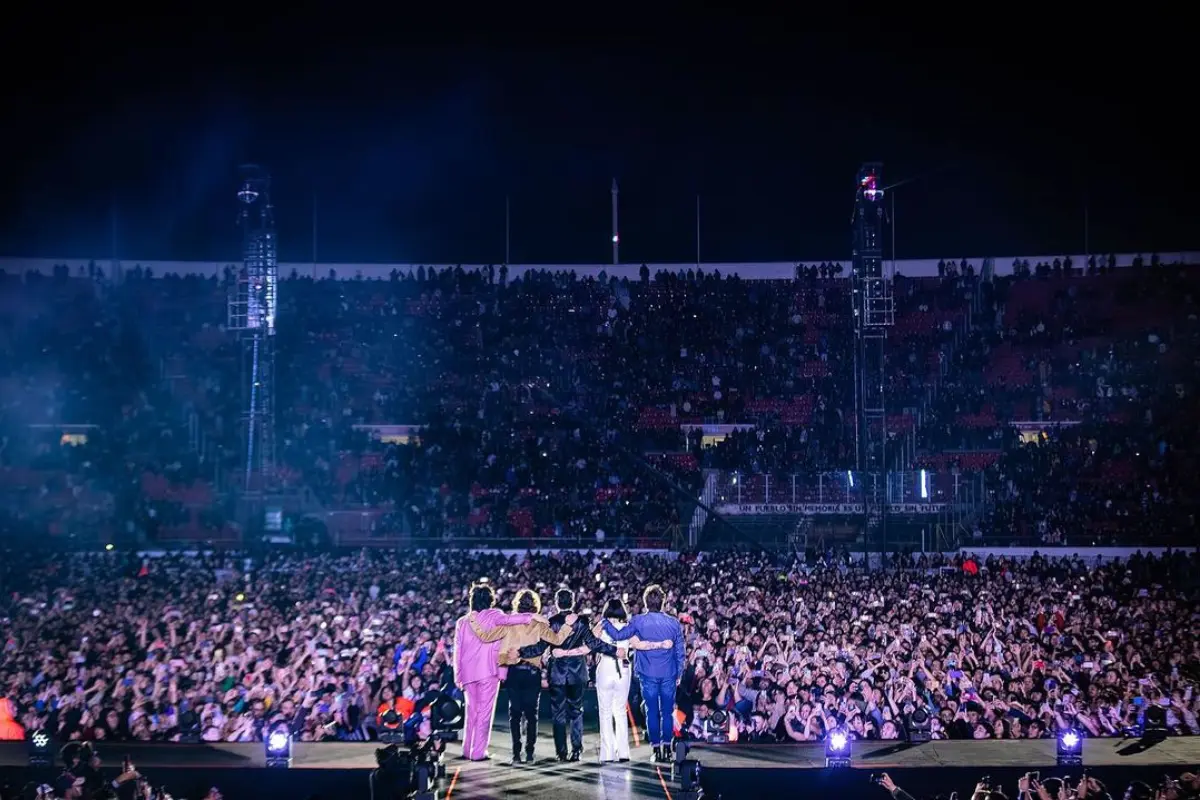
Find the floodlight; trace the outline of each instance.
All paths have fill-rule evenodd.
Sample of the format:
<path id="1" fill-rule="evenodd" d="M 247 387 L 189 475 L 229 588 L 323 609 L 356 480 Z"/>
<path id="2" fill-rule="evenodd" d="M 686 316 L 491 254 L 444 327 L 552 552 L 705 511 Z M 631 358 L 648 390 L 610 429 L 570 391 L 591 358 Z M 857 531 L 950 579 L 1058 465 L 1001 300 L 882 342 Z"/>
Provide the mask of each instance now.
<path id="1" fill-rule="evenodd" d="M 841 730 L 835 730 L 829 734 L 826 740 L 826 766 L 833 768 L 848 768 L 851 764 L 851 740 L 847 733 Z"/>
<path id="2" fill-rule="evenodd" d="M 1083 763 L 1082 753 L 1083 745 L 1083 739 L 1079 732 L 1073 729 L 1060 732 L 1056 740 L 1056 761 L 1059 766 L 1077 766 Z"/>
<path id="3" fill-rule="evenodd" d="M 285 727 L 279 727 L 269 733 L 265 740 L 266 752 L 266 767 L 271 768 L 287 768 L 291 767 L 292 757 L 291 750 L 292 740 L 290 733 Z"/>

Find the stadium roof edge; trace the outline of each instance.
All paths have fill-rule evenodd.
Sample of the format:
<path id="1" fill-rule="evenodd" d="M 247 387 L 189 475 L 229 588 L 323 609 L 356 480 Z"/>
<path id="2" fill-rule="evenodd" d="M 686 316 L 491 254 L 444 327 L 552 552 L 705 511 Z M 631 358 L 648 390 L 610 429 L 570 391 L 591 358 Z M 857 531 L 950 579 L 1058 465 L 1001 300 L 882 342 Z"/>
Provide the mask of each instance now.
<path id="1" fill-rule="evenodd" d="M 381 279 L 389 277 L 392 271 L 413 272 L 420 267 L 443 269 L 461 266 L 465 269 L 476 269 L 490 265 L 446 264 L 405 264 L 391 263 L 369 264 L 286 262 L 279 265 L 280 276 L 288 277 L 294 272 L 303 277 L 327 277 L 331 271 L 340 279 Z M 747 280 L 791 279 L 798 264 L 810 266 L 822 263 L 819 259 L 798 261 L 745 263 L 738 262 L 702 263 L 698 266 L 706 272 L 718 271 L 723 275 L 737 275 Z M 93 262 L 107 272 L 112 270 L 113 261 L 108 259 L 2 257 L 0 261 L 0 269 L 11 274 L 22 274 L 31 271 L 49 275 L 55 266 L 68 265 L 74 275 Z M 583 276 L 597 276 L 602 272 L 609 276 L 636 278 L 643 264 L 639 263 L 617 264 L 509 264 L 510 279 L 528 271 L 574 271 Z M 123 260 L 118 265 L 125 270 L 139 267 L 152 269 L 154 275 L 181 274 L 219 275 L 225 268 L 239 262 Z M 902 259 L 895 262 L 895 272 L 910 277 L 931 277 L 937 275 L 938 259 Z M 1028 261 L 1030 265 L 1064 259 L 1065 253 L 1035 256 L 992 256 L 995 273 L 999 275 L 1010 274 L 1015 260 Z M 1200 264 L 1200 251 L 1157 253 L 1163 263 Z M 646 263 L 652 274 L 664 270 L 675 272 L 697 268 L 697 263 Z M 1129 267 L 1139 255 L 1148 260 L 1151 252 L 1116 254 L 1117 267 Z M 1086 264 L 1087 256 L 1071 253 L 1070 257 L 1076 267 Z M 978 270 L 985 260 L 985 256 L 965 259 Z M 847 258 L 828 260 L 824 263 L 840 263 L 848 269 L 851 259 Z M 946 258 L 957 263 L 962 258 Z M 1106 260 L 1108 254 L 1096 254 Z"/>

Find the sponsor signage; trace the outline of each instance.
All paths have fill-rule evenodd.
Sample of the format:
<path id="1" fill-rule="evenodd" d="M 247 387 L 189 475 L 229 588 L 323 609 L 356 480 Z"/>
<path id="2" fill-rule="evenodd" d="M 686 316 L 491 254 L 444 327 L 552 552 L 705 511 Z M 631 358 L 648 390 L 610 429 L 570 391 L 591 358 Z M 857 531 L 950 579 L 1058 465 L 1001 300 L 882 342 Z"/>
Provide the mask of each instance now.
<path id="1" fill-rule="evenodd" d="M 828 515 L 833 516 L 850 516 L 864 513 L 863 503 L 808 503 L 796 504 L 786 503 L 784 504 L 733 504 L 717 506 L 716 512 L 726 515 L 753 515 L 796 514 L 810 516 Z M 888 505 L 887 509 L 890 514 L 909 515 L 936 514 L 947 510 L 948 503 L 894 503 Z"/>

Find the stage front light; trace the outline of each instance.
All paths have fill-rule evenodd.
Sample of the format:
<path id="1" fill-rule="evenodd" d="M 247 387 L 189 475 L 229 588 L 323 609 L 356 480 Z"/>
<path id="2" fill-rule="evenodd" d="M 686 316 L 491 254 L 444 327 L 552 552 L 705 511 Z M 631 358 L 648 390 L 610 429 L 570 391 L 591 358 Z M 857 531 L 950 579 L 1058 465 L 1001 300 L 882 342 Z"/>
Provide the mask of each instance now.
<path id="1" fill-rule="evenodd" d="M 913 744 L 918 744 L 930 741 L 932 737 L 931 730 L 931 718 L 928 712 L 923 708 L 917 708 L 909 715 L 907 729 L 909 742 Z"/>
<path id="2" fill-rule="evenodd" d="M 271 768 L 290 768 L 292 759 L 291 754 L 292 739 L 290 733 L 286 728 L 280 727 L 270 732 L 265 740 L 266 754 L 266 767 Z"/>
<path id="3" fill-rule="evenodd" d="M 30 766 L 39 767 L 53 766 L 55 761 L 52 738 L 48 732 L 42 730 L 38 730 L 31 733 L 27 738 L 28 758 Z"/>
<path id="4" fill-rule="evenodd" d="M 1082 765 L 1083 738 L 1076 730 L 1067 730 L 1060 733 L 1056 740 L 1056 761 L 1059 766 L 1073 766 Z"/>
<path id="5" fill-rule="evenodd" d="M 846 768 L 851 766 L 851 741 L 849 737 L 844 731 L 837 730 L 830 733 L 826 741 L 826 766 L 834 768 Z"/>

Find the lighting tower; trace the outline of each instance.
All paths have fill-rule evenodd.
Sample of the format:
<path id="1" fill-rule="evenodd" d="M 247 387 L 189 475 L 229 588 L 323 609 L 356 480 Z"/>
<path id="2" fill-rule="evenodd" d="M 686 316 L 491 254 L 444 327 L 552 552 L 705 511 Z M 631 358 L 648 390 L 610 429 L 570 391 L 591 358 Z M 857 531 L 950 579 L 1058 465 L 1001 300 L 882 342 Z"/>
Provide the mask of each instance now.
<path id="1" fill-rule="evenodd" d="M 887 462 L 885 457 L 887 437 L 886 414 L 886 366 L 885 355 L 888 329 L 894 324 L 893 264 L 883 259 L 883 228 L 885 219 L 883 202 L 882 163 L 864 163 L 858 173 L 853 219 L 852 290 L 852 311 L 855 337 L 856 465 L 860 473 L 866 524 L 865 549 L 870 550 L 873 543 L 882 552 L 886 547 Z"/>
<path id="2" fill-rule="evenodd" d="M 231 289 L 228 305 L 228 328 L 238 333 L 241 342 L 242 438 L 244 445 L 245 491 L 266 487 L 274 477 L 275 443 L 274 433 L 275 373 L 275 323 L 277 318 L 278 284 L 277 239 L 270 192 L 270 175 L 256 164 L 239 167 L 239 223 L 243 233 L 243 264 Z"/>

